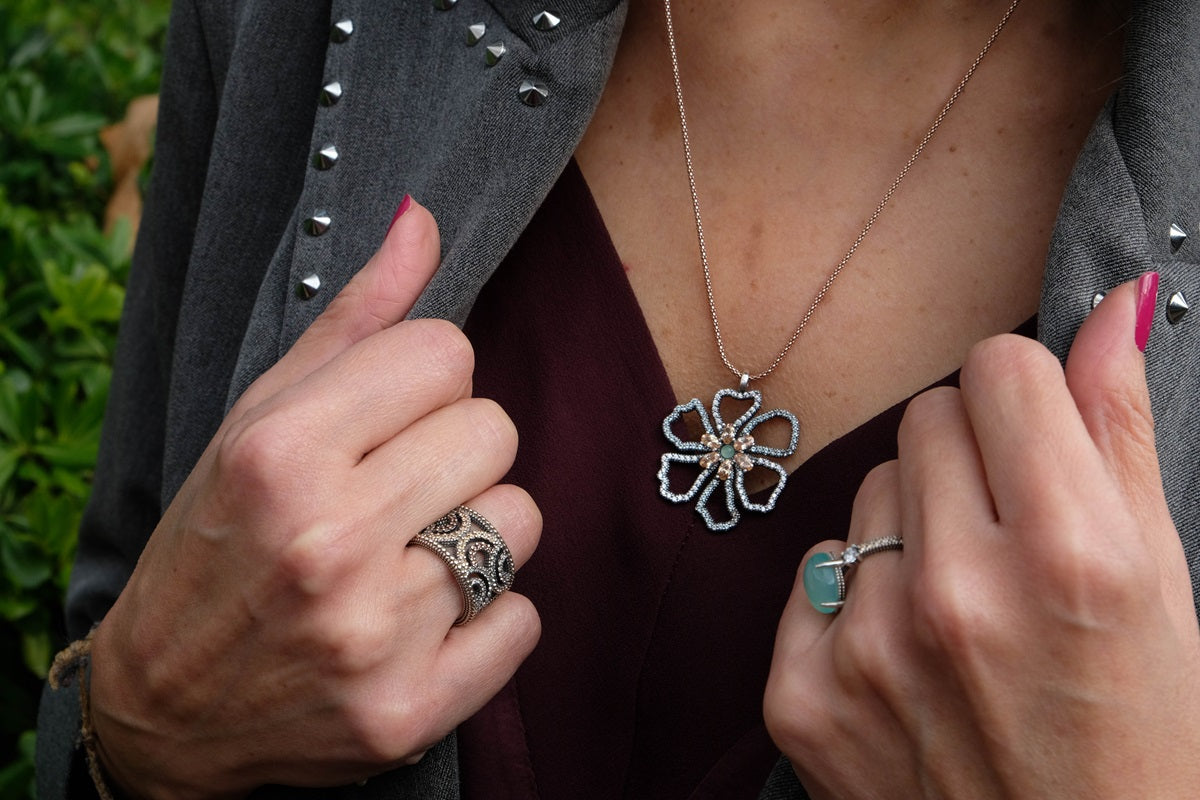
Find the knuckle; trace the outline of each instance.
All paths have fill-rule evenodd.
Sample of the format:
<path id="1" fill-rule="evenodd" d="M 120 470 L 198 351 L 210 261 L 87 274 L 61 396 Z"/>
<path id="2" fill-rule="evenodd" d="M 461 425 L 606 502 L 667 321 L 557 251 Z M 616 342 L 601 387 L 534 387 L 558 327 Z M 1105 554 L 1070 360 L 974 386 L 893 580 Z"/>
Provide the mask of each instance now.
<path id="1" fill-rule="evenodd" d="M 300 544 L 293 542 L 281 549 L 276 560 L 276 570 L 285 585 L 300 589 L 304 594 L 313 595 L 320 594 L 319 587 L 324 581 L 326 559 L 316 549 L 306 543 Z"/>
<path id="2" fill-rule="evenodd" d="M 497 614 L 500 608 L 495 606 L 488 609 L 483 613 L 493 612 L 491 621 L 501 650 L 519 656 L 521 661 L 534 648 L 541 636 L 542 626 L 540 616 L 532 602 L 526 596 L 510 591 L 504 596 L 503 613 Z M 519 663 L 519 659 L 512 663 L 513 670 Z"/>
<path id="3" fill-rule="evenodd" d="M 341 707 L 341 722 L 357 748 L 361 757 L 371 763 L 388 764 L 402 760 L 426 749 L 440 738 L 436 728 L 444 713 L 431 690 L 419 682 L 406 681 L 400 686 L 392 686 L 382 693 L 375 691 L 361 691 Z"/>
<path id="4" fill-rule="evenodd" d="M 823 702 L 824 693 L 817 691 L 792 670 L 783 678 L 773 674 L 764 693 L 763 716 L 768 734 L 780 750 L 791 755 L 809 752 L 820 747 L 827 711 Z"/>
<path id="5" fill-rule="evenodd" d="M 1150 590 L 1156 583 L 1154 564 L 1150 557 L 1096 546 L 1090 538 L 1074 536 L 1052 537 L 1040 557 L 1042 581 L 1046 586 L 1046 596 L 1054 602 L 1056 614 L 1083 626 L 1090 626 L 1141 614 L 1143 605 L 1154 592 Z"/>
<path id="6" fill-rule="evenodd" d="M 494 487 L 492 497 L 488 501 L 496 504 L 499 518 L 505 520 L 505 525 L 511 530 L 520 531 L 523 536 L 532 538 L 536 542 L 542 528 L 543 521 L 540 509 L 528 492 L 517 486 L 509 484 L 502 484 Z"/>
<path id="7" fill-rule="evenodd" d="M 956 417 L 962 414 L 961 392 L 955 387 L 938 387 L 923 392 L 912 399 L 907 406 L 901 421 L 898 435 L 901 440 L 920 441 L 929 433 L 942 428 L 948 418 Z"/>
<path id="8" fill-rule="evenodd" d="M 461 408 L 467 417 L 466 430 L 470 430 L 474 438 L 481 447 L 511 456 L 515 455 L 517 449 L 518 437 L 516 426 L 500 405 L 494 401 L 486 398 L 470 398 L 461 402 Z"/>
<path id="9" fill-rule="evenodd" d="M 980 341 L 970 349 L 964 361 L 960 375 L 960 385 L 965 392 L 977 387 L 984 389 L 998 381 L 1006 381 L 1017 375 L 1026 377 L 1036 382 L 1040 379 L 1050 380 L 1054 376 L 1062 377 L 1062 368 L 1056 357 L 1047 349 L 1035 340 L 1014 334 L 1003 334 Z"/>
<path id="10" fill-rule="evenodd" d="M 860 516 L 875 508 L 882 500 L 890 499 L 898 489 L 899 474 L 898 470 L 899 464 L 895 459 L 878 465 L 869 471 L 864 478 L 856 494 L 853 504 L 853 516 Z"/>
<path id="11" fill-rule="evenodd" d="M 269 488 L 279 473 L 278 467 L 286 452 L 285 433 L 270 417 L 259 417 L 230 427 L 221 441 L 216 460 L 216 466 L 231 487 L 240 487 L 257 493 Z"/>
<path id="12" fill-rule="evenodd" d="M 376 748 L 379 752 L 388 754 L 389 760 L 403 760 L 428 749 L 446 734 L 446 710 L 442 701 L 431 691 L 418 690 L 408 692 L 403 701 L 388 709 L 376 731 Z"/>
<path id="13" fill-rule="evenodd" d="M 368 698 L 354 703 L 344 710 L 344 723 L 362 758 L 369 763 L 384 764 L 392 762 L 405 755 L 405 735 L 408 725 L 407 716 L 384 711 L 377 698 Z"/>
<path id="14" fill-rule="evenodd" d="M 292 536 L 280 546 L 275 558 L 275 570 L 283 585 L 308 597 L 312 598 L 327 594 L 342 571 L 339 543 L 340 539 L 337 532 L 318 522 L 314 523 L 299 533 Z"/>
<path id="15" fill-rule="evenodd" d="M 876 686 L 885 681 L 890 673 L 892 660 L 887 644 L 886 632 L 878 631 L 870 618 L 860 617 L 855 622 L 855 626 L 847 626 L 838 631 L 833 650 L 833 666 L 834 674 L 843 686 Z"/>
<path id="16" fill-rule="evenodd" d="M 912 597 L 913 629 L 917 642 L 936 651 L 955 656 L 968 654 L 989 635 L 991 625 L 986 603 L 981 602 L 971 580 L 949 565 L 942 564 L 931 570 L 923 570 Z"/>
<path id="17" fill-rule="evenodd" d="M 406 333 L 416 339 L 416 346 L 424 352 L 431 365 L 442 375 L 461 380 L 470 378 L 474 368 L 474 353 L 472 345 L 464 333 L 452 323 L 441 319 L 420 319 L 406 322 Z"/>
<path id="18" fill-rule="evenodd" d="M 342 617 L 331 635 L 322 637 L 320 647 L 327 669 L 338 677 L 349 678 L 368 673 L 379 664 L 386 650 L 385 641 L 376 627 L 359 621 L 348 620 Z"/>

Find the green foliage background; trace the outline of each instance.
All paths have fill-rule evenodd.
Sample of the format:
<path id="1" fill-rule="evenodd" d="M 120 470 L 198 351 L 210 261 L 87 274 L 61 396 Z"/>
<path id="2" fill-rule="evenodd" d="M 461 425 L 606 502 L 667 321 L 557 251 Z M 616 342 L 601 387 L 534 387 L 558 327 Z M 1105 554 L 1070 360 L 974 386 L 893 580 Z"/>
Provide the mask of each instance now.
<path id="1" fill-rule="evenodd" d="M 101 229 L 104 207 L 113 190 L 111 168 L 97 135 L 102 126 L 122 118 L 131 98 L 157 90 L 169 0 L 4 0 L 0 5 L 0 799 L 33 797 L 33 730 L 42 681 L 56 649 L 63 645 L 62 600 L 71 565 L 80 515 L 89 490 L 128 263 L 130 227 L 123 224 L 107 236 Z"/>

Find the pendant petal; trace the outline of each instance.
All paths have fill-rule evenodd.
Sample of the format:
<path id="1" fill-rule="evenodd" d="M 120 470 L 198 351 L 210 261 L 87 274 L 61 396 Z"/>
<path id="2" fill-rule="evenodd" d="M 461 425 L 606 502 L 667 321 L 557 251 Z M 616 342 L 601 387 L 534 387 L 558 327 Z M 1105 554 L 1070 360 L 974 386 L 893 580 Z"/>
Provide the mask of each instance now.
<path id="1" fill-rule="evenodd" d="M 689 501 L 696 496 L 712 473 L 713 467 L 702 468 L 689 488 L 681 493 L 671 492 L 670 470 L 672 464 L 698 464 L 703 456 L 697 455 L 674 453 L 667 453 L 662 455 L 660 469 L 657 474 L 660 484 L 660 495 L 670 501 L 678 503 Z"/>
<path id="2" fill-rule="evenodd" d="M 718 430 L 722 429 L 727 423 L 722 416 L 720 409 L 722 402 L 727 398 L 733 398 L 737 400 L 751 400 L 751 406 L 735 420 L 728 423 L 732 425 L 734 429 L 738 429 L 754 416 L 762 406 L 763 401 L 761 392 L 754 390 L 741 391 L 734 389 L 722 389 L 717 392 L 713 400 L 712 409 L 713 418 L 715 425 Z"/>
<path id="3" fill-rule="evenodd" d="M 736 526 L 740 520 L 740 516 L 735 499 L 735 491 L 731 481 L 710 480 L 704 488 L 695 507 L 710 531 L 716 532 L 729 530 Z M 725 495 L 725 509 L 730 517 L 726 521 L 718 522 L 714 519 L 708 506 L 711 496 L 718 487 L 722 487 Z"/>
<path id="4" fill-rule="evenodd" d="M 754 464 L 774 471 L 781 477 L 778 481 L 767 500 L 763 503 L 756 503 L 751 500 L 744 487 L 744 473 L 739 472 L 737 476 L 738 494 L 742 504 L 747 510 L 766 513 L 774 509 L 777 500 L 785 487 L 788 475 L 787 471 L 781 466 L 770 460 L 762 458 L 751 458 Z"/>
<path id="5" fill-rule="evenodd" d="M 678 450 L 685 452 L 702 452 L 708 449 L 699 442 L 681 440 L 675 433 L 672 426 L 687 413 L 692 412 L 697 413 L 706 432 L 710 435 L 715 435 L 715 430 L 707 410 L 702 402 L 696 397 L 686 403 L 676 406 L 670 414 L 664 419 L 663 426 L 664 435 Z"/>
<path id="6" fill-rule="evenodd" d="M 794 414 L 783 409 L 775 409 L 766 412 L 750 420 L 742 430 L 742 435 L 747 436 L 759 425 L 769 420 L 779 418 L 787 420 L 790 424 L 791 430 L 789 442 L 786 448 L 775 448 L 756 443 L 745 451 L 755 455 L 762 455 L 776 457 L 786 457 L 791 455 L 796 451 L 799 437 L 799 423 Z"/>

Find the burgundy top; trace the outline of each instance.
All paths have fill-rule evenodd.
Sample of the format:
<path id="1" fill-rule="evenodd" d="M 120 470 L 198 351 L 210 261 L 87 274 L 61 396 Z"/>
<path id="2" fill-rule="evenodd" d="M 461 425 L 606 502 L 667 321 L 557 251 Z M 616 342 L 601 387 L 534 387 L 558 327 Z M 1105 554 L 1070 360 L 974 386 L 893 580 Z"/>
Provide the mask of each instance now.
<path id="1" fill-rule="evenodd" d="M 777 623 L 804 551 L 821 539 L 844 537 L 856 488 L 871 468 L 896 456 L 896 430 L 905 404 L 899 404 L 825 447 L 792 473 L 773 513 L 745 512 L 734 530 L 711 534 L 690 503 L 672 504 L 658 494 L 659 457 L 670 449 L 661 424 L 677 401 L 608 232 L 577 166 L 572 162 L 483 292 L 465 327 L 477 353 L 475 394 L 495 399 L 511 416 L 520 434 L 520 452 L 508 479 L 529 491 L 543 512 L 544 528 L 538 551 L 517 574 L 514 589 L 530 597 L 542 617 L 542 641 L 507 687 L 458 731 L 464 796 L 468 800 L 616 798 L 755 798 L 779 755 L 764 729 L 761 707 Z M 695 336 L 709 336 L 704 315 L 697 312 Z"/>

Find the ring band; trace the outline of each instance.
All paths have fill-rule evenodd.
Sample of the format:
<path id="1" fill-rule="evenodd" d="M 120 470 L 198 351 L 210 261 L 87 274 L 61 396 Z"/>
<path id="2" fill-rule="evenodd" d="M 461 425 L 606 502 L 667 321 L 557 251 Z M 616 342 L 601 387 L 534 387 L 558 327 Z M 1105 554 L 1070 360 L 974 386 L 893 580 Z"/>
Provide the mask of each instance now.
<path id="1" fill-rule="evenodd" d="M 804 588 L 811 605 L 819 612 L 827 614 L 835 613 L 845 604 L 847 585 L 847 576 L 850 568 L 866 557 L 879 552 L 903 549 L 903 537 L 892 535 L 871 540 L 865 543 L 848 545 L 841 553 L 816 553 L 805 563 L 803 578 Z"/>
<path id="2" fill-rule="evenodd" d="M 459 506 L 421 531 L 409 544 L 422 547 L 439 556 L 449 567 L 460 589 L 462 600 L 462 610 L 454 625 L 462 625 L 472 620 L 487 606 L 512 585 L 515 569 L 511 552 L 500 535 L 487 519 L 467 506 Z"/>

